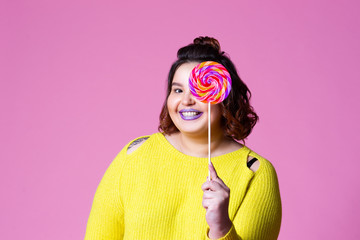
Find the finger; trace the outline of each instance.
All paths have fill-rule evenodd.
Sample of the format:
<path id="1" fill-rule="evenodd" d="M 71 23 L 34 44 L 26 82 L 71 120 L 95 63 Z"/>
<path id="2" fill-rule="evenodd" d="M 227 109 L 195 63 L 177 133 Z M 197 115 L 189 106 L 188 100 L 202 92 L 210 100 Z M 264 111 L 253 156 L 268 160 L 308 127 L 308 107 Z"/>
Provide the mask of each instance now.
<path id="1" fill-rule="evenodd" d="M 201 187 L 204 193 L 207 192 L 213 192 L 226 191 L 224 192 L 230 193 L 230 189 L 220 180 L 222 179 L 217 178 L 216 180 L 206 181 Z M 219 181 L 221 182 L 218 182 Z"/>
<path id="2" fill-rule="evenodd" d="M 205 209 L 209 209 L 208 208 L 211 204 L 211 200 L 209 199 L 204 199 L 203 198 L 202 205 Z"/>
<path id="3" fill-rule="evenodd" d="M 223 187 L 221 188 L 228 189 L 229 189 L 226 184 L 225 184 L 221 178 L 217 177 L 216 179 L 213 179 L 213 181 L 218 183 Z"/>
<path id="4" fill-rule="evenodd" d="M 210 179 L 212 180 L 217 178 L 217 176 L 218 178 L 217 173 L 211 161 L 209 165 Z"/>
<path id="5" fill-rule="evenodd" d="M 217 197 L 218 193 L 213 191 L 204 191 L 203 195 L 203 199 L 213 199 Z"/>
<path id="6" fill-rule="evenodd" d="M 209 181 L 205 182 L 202 186 L 202 190 L 205 191 L 211 190 L 212 191 L 220 191 L 224 189 L 224 187 L 219 183 L 215 181 Z"/>
<path id="7" fill-rule="evenodd" d="M 228 189 L 227 185 L 223 182 L 221 178 L 218 176 L 214 166 L 213 167 L 212 161 L 210 165 L 209 163 L 209 168 L 211 179 L 212 180 L 217 182 L 221 185 L 226 189 Z"/>
<path id="8" fill-rule="evenodd" d="M 202 190 L 205 191 L 209 189 L 210 187 L 210 181 L 207 181 L 203 183 L 201 187 Z"/>
<path id="9" fill-rule="evenodd" d="M 214 181 L 207 181 L 201 186 L 203 187 L 201 187 L 203 191 L 207 191 L 209 190 L 214 191 L 215 189 L 215 187 L 214 187 L 212 182 Z"/>

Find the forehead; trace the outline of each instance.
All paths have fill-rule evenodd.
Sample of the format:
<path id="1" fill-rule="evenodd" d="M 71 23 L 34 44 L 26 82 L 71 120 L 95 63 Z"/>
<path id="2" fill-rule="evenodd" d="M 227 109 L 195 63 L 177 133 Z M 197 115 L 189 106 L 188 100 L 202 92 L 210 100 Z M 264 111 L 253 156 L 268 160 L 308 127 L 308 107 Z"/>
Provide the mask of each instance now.
<path id="1" fill-rule="evenodd" d="M 185 84 L 188 82 L 190 75 L 191 71 L 195 68 L 194 67 L 198 65 L 200 63 L 195 62 L 191 62 L 189 63 L 185 63 L 179 66 L 174 75 L 173 82 L 175 82 Z"/>

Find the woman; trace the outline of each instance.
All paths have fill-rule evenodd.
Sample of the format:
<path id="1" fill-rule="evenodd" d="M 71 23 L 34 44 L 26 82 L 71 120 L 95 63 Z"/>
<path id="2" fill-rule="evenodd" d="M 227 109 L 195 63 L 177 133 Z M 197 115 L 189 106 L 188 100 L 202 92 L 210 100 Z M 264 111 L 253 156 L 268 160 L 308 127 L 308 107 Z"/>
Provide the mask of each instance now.
<path id="1" fill-rule="evenodd" d="M 231 60 L 221 50 L 217 40 L 209 37 L 200 37 L 195 39 L 193 43 L 178 50 L 178 58 L 171 68 L 168 77 L 167 97 L 160 115 L 159 133 L 138 138 L 126 145 L 109 167 L 97 189 L 87 226 L 85 239 L 277 239 L 279 233 L 281 220 L 281 201 L 276 173 L 270 162 L 237 141 L 243 141 L 250 133 L 259 118 L 249 104 L 250 92 L 239 77 Z M 207 125 L 208 117 L 207 105 L 194 98 L 189 90 L 188 81 L 191 70 L 202 61 L 214 61 L 222 64 L 231 75 L 232 87 L 230 94 L 223 102 L 211 106 L 211 142 L 212 164 L 208 165 Z M 209 169 L 210 179 L 206 178 Z"/>

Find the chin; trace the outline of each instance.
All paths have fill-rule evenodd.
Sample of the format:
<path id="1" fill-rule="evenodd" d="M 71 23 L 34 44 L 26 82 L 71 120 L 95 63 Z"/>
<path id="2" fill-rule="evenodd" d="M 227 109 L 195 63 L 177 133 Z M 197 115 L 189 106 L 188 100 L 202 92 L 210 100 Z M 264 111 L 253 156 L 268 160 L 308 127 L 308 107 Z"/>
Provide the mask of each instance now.
<path id="1" fill-rule="evenodd" d="M 207 136 L 207 126 L 205 129 L 205 127 L 203 128 L 183 128 L 179 129 L 178 127 L 180 133 L 195 135 L 206 134 Z"/>

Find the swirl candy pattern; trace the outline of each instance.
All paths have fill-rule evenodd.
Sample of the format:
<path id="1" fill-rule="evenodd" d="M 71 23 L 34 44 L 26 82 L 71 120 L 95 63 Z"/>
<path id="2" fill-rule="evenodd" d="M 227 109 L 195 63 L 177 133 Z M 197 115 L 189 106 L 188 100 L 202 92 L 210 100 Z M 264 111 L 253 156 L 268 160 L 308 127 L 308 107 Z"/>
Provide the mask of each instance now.
<path id="1" fill-rule="evenodd" d="M 224 66 L 219 63 L 212 61 L 207 61 L 201 63 L 195 67 L 192 71 L 190 75 L 189 81 L 189 85 L 191 93 L 195 96 L 195 98 L 204 103 L 210 103 L 214 104 L 219 103 L 226 99 L 230 92 L 231 88 L 231 78 L 229 73 Z"/>

